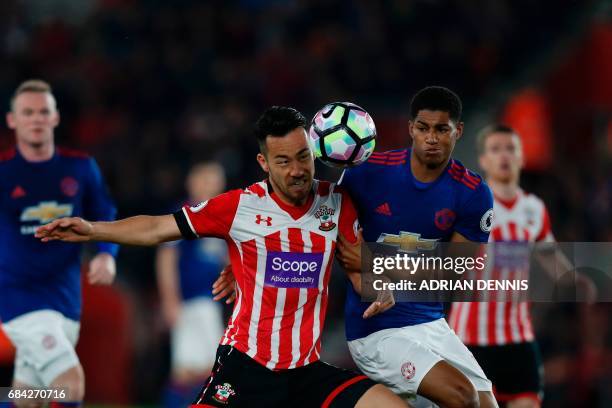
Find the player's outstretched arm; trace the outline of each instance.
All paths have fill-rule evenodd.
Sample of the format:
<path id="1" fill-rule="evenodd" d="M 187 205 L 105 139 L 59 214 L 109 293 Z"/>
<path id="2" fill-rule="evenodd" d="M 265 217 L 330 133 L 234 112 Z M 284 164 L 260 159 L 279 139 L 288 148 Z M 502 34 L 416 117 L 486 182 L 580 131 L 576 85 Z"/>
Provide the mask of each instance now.
<path id="1" fill-rule="evenodd" d="M 128 245 L 138 245 L 145 246 L 156 245 L 162 242 L 180 239 L 181 235 L 173 215 L 155 216 L 147 216 L 141 215 L 111 222 L 90 222 L 78 217 L 58 219 L 37 229 L 35 236 L 45 242 L 57 240 L 68 242 L 81 242 L 98 241 L 113 242 Z"/>

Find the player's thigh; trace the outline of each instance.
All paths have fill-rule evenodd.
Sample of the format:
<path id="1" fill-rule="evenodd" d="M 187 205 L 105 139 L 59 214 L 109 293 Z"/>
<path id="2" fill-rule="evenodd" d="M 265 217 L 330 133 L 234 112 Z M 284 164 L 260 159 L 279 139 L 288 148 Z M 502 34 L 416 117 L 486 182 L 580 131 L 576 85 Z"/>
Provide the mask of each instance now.
<path id="1" fill-rule="evenodd" d="M 418 394 L 427 398 L 443 406 L 474 406 L 478 400 L 478 395 L 474 386 L 466 376 L 454 366 L 443 360 L 441 360 L 434 365 L 426 374 L 419 385 Z"/>
<path id="2" fill-rule="evenodd" d="M 289 397 L 288 386 L 288 379 L 281 374 L 267 369 L 233 347 L 227 346 L 219 346 L 216 357 L 216 361 L 211 375 L 204 385 L 193 405 L 203 404 L 207 406 L 228 408 L 275 407 L 285 407 Z"/>
<path id="3" fill-rule="evenodd" d="M 185 303 L 177 323 L 172 332 L 171 340 L 172 352 L 172 369 L 186 369 L 196 371 L 209 371 L 214 363 L 216 350 L 223 333 L 222 310 L 211 299 L 195 299 Z"/>
<path id="4" fill-rule="evenodd" d="M 350 370 L 339 368 L 321 361 L 317 361 L 304 367 L 289 370 L 288 374 L 290 379 L 290 396 L 300 396 L 294 400 L 296 408 L 304 408 L 326 406 L 333 408 L 353 408 L 376 383 L 365 376 Z"/>
<path id="5" fill-rule="evenodd" d="M 413 398 L 419 388 L 421 382 L 425 376 L 442 358 L 429 347 L 417 339 L 421 337 L 415 332 L 423 333 L 422 338 L 426 337 L 426 328 L 422 327 L 415 330 L 395 329 L 382 330 L 366 337 L 349 342 L 349 349 L 356 364 L 366 375 L 375 381 L 385 385 L 395 393 L 406 399 Z"/>
<path id="6" fill-rule="evenodd" d="M 58 312 L 50 310 L 42 310 L 24 314 L 4 324 L 5 332 L 17 349 L 14 380 L 35 386 L 48 386 L 58 376 L 71 368 L 79 365 L 79 361 L 75 351 L 73 342 L 78 338 L 79 324 L 66 318 Z"/>
<path id="7" fill-rule="evenodd" d="M 517 404 L 521 406 L 536 407 L 540 405 L 543 394 L 543 370 L 539 350 L 535 342 L 495 346 L 470 346 L 470 349 L 495 387 L 495 395 L 500 404 L 506 404 L 520 400 Z"/>
<path id="8" fill-rule="evenodd" d="M 469 379 L 477 391 L 488 392 L 492 392 L 492 383 L 487 377 L 485 373 L 472 353 L 463 343 L 455 333 L 448 325 L 444 318 L 431 323 L 435 323 L 431 328 L 431 346 L 438 352 L 444 360 L 456 368 Z"/>

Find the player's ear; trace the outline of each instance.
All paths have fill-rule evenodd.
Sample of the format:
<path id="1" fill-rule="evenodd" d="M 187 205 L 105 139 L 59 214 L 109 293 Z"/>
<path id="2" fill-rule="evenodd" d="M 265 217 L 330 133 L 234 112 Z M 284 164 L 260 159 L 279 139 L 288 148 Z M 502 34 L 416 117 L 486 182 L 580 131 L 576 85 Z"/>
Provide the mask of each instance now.
<path id="1" fill-rule="evenodd" d="M 60 121 L 60 112 L 57 110 L 56 110 L 54 119 L 53 120 L 53 126 L 56 127 L 59 125 Z"/>
<path id="2" fill-rule="evenodd" d="M 262 153 L 258 153 L 257 156 L 257 161 L 263 170 L 264 172 L 268 173 L 269 171 L 269 167 L 267 161 L 265 157 Z"/>
<path id="3" fill-rule="evenodd" d="M 13 130 L 16 128 L 15 119 L 14 115 L 12 111 L 8 111 L 6 115 L 6 121 L 8 128 L 13 129 Z"/>
<path id="4" fill-rule="evenodd" d="M 409 120 L 408 123 L 408 128 L 411 139 L 414 139 L 413 132 L 413 128 L 414 122 L 411 120 Z"/>
<path id="5" fill-rule="evenodd" d="M 457 140 L 461 138 L 463 134 L 464 127 L 464 123 L 462 122 L 458 122 L 456 126 L 456 135 L 455 139 Z"/>

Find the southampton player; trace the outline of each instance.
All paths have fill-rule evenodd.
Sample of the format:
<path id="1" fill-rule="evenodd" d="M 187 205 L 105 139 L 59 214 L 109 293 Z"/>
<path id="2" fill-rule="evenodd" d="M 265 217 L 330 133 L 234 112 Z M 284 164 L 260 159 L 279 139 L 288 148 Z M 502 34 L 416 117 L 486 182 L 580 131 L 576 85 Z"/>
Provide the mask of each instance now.
<path id="1" fill-rule="evenodd" d="M 224 239 L 228 244 L 233 273 L 236 279 L 237 295 L 232 315 L 220 344 L 214 369 L 196 402 L 209 407 L 239 406 L 244 407 L 396 407 L 405 406 L 404 402 L 383 386 L 355 373 L 320 362 L 321 338 L 328 300 L 328 287 L 338 231 L 355 242 L 356 214 L 349 197 L 332 183 L 314 180 L 314 159 L 308 144 L 305 129 L 306 119 L 293 108 L 273 107 L 266 111 L 258 121 L 255 130 L 261 152 L 257 157 L 259 164 L 270 177 L 243 190 L 233 190 L 192 207 L 186 206 L 174 215 L 158 216 L 138 216 L 114 222 L 88 222 L 80 218 L 60 219 L 38 229 L 37 235 L 45 241 L 60 239 L 72 242 L 93 241 L 107 241 L 137 245 L 153 245 L 183 237 L 189 239 L 211 236 Z M 331 224 L 326 216 L 323 222 L 322 214 L 332 216 Z"/>
<path id="2" fill-rule="evenodd" d="M 355 203 L 366 241 L 373 242 L 393 234 L 399 239 L 433 239 L 445 242 L 487 242 L 492 214 L 492 194 L 481 178 L 450 157 L 456 142 L 462 136 L 461 102 L 453 92 L 443 87 L 428 87 L 416 93 L 411 103 L 409 128 L 413 143 L 413 148 L 373 154 L 366 164 L 344 171 L 341 183 L 348 191 Z M 468 350 L 445 322 L 442 303 L 399 302 L 383 313 L 372 317 L 366 311 L 371 305 L 360 299 L 361 275 L 353 272 L 349 286 L 345 310 L 347 338 L 351 354 L 358 367 L 371 378 L 388 386 L 396 393 L 406 398 L 419 394 L 444 407 L 496 407 L 491 384 Z M 352 245 L 340 239 L 338 259 L 352 270 L 360 268 L 361 263 L 359 246 Z M 371 304 L 383 310 L 390 306 Z"/>
<path id="3" fill-rule="evenodd" d="M 15 131 L 17 147 L 1 154 L 0 163 L 0 318 L 3 322 L 3 329 L 16 348 L 13 388 L 61 387 L 68 390 L 67 400 L 81 401 L 84 394 L 84 373 L 74 349 L 78 336 L 81 311 L 80 246 L 61 242 L 44 245 L 34 237 L 35 228 L 61 217 L 82 215 L 103 220 L 114 220 L 115 209 L 108 195 L 98 167 L 93 159 L 81 153 L 56 148 L 54 141 L 54 129 L 59 123 L 59 114 L 49 84 L 39 80 L 30 80 L 21 84 L 14 93 L 7 119 L 8 126 Z M 110 284 L 114 280 L 116 245 L 102 243 L 97 246 L 98 252 L 89 265 L 88 279 L 91 284 Z"/>
<path id="4" fill-rule="evenodd" d="M 227 247 L 224 241 L 216 238 L 204 238 L 199 240 L 181 240 L 162 245 L 157 249 L 156 265 L 159 290 L 163 315 L 171 331 L 171 381 L 164 398 L 165 407 L 184 407 L 194 399 L 202 384 L 211 372 L 215 359 L 215 351 L 223 333 L 223 311 L 221 306 L 213 301 L 212 287 L 220 272 L 227 264 Z M 186 187 L 188 194 L 188 205 L 193 206 L 216 196 L 225 190 L 225 172 L 219 163 L 207 162 L 194 165 L 187 176 Z"/>
<path id="5" fill-rule="evenodd" d="M 454 303 L 449 314 L 449 321 L 451 326 L 472 352 L 494 384 L 496 398 L 508 408 L 536 408 L 540 406 L 542 395 L 542 367 L 539 351 L 534 337 L 528 301 L 500 301 L 489 302 L 466 302 Z M 494 125 L 481 130 L 477 140 L 479 163 L 494 194 L 494 208 L 495 214 L 490 241 L 520 243 L 553 242 L 554 238 L 546 206 L 537 196 L 524 192 L 519 185 L 521 168 L 523 164 L 520 138 L 511 128 L 501 125 Z M 491 276 L 498 279 L 526 279 L 529 272 L 529 249 L 526 245 L 523 257 L 517 256 L 517 246 L 511 259 L 493 257 Z M 557 276 L 572 269 L 572 264 L 558 251 L 553 253 L 554 259 L 546 259 L 540 250 L 535 254 L 545 271 L 552 275 Z M 592 283 L 582 275 L 576 275 L 577 283 L 586 285 L 587 290 Z"/>

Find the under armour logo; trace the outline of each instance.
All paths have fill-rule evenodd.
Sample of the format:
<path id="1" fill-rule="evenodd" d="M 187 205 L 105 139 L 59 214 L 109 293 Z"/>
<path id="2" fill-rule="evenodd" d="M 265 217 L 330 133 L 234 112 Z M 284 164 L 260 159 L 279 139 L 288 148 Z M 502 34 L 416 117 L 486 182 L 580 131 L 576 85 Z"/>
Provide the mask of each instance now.
<path id="1" fill-rule="evenodd" d="M 257 213 L 255 222 L 259 225 L 263 222 L 268 226 L 271 226 L 272 224 L 272 217 L 268 216 L 264 218 L 261 214 L 258 214 Z"/>

